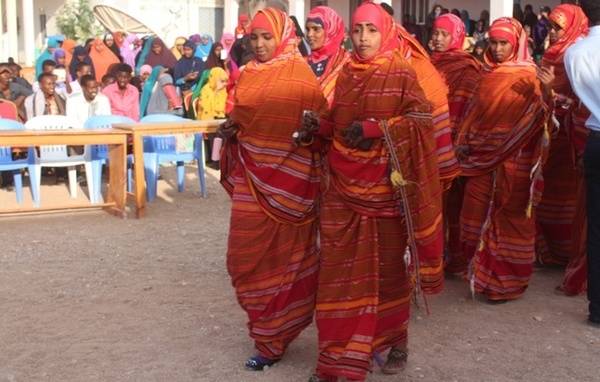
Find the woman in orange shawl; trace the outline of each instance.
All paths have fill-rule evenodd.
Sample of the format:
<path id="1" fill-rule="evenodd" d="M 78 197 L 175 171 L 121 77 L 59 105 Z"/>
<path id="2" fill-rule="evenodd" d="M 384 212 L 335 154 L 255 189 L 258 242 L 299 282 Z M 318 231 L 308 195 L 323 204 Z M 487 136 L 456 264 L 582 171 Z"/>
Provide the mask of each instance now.
<path id="1" fill-rule="evenodd" d="M 345 35 L 345 31 L 343 19 L 331 8 L 326 6 L 319 6 L 312 9 L 309 14 L 306 21 L 306 33 L 308 42 L 311 48 L 311 53 L 308 57 L 308 62 L 321 84 L 321 87 L 329 105 L 332 103 L 336 81 L 343 66 L 348 61 L 350 56 L 342 46 L 342 42 Z"/>
<path id="2" fill-rule="evenodd" d="M 101 82 L 103 76 L 108 73 L 111 66 L 120 63 L 119 59 L 103 41 L 103 40 L 98 38 L 93 41 L 91 46 L 89 55 L 93 63 L 96 79 L 99 82 Z"/>
<path id="3" fill-rule="evenodd" d="M 585 231 L 585 214 L 580 214 L 579 220 L 575 220 L 578 208 L 585 210 L 584 178 L 582 170 L 577 167 L 582 157 L 587 135 L 585 121 L 589 115 L 585 107 L 581 105 L 571 88 L 564 66 L 563 60 L 566 50 L 580 38 L 586 35 L 588 30 L 588 20 L 580 6 L 563 4 L 555 8 L 550 15 L 551 30 L 549 34 L 551 45 L 543 56 L 542 66 L 554 68 L 555 79 L 553 84 L 554 98 L 554 115 L 559 124 L 559 128 L 552 140 L 549 156 L 544 171 L 544 180 L 545 186 L 543 196 L 536 213 L 538 232 L 536 247 L 538 261 L 543 264 L 566 265 L 572 258 L 575 268 L 584 267 L 584 272 L 566 272 L 570 275 L 580 274 L 585 276 L 585 246 L 577 246 L 581 242 L 585 242 L 585 237 L 580 237 Z M 572 295 L 581 292 L 585 289 L 585 277 L 568 277 L 565 281 L 565 292 Z"/>
<path id="4" fill-rule="evenodd" d="M 407 357 L 407 330 L 413 280 L 417 254 L 410 252 L 410 267 L 406 259 L 408 237 L 415 237 L 418 245 L 425 244 L 434 239 L 441 230 L 441 192 L 430 106 L 416 80 L 415 72 L 397 49 L 400 44 L 393 20 L 377 3 L 365 2 L 354 12 L 352 24 L 353 55 L 340 73 L 330 114 L 321 122 L 319 134 L 333 140 L 328 155 L 332 183 L 323 197 L 321 212 L 321 263 L 316 318 L 319 335 L 319 360 L 313 381 L 330 381 L 343 378 L 354 381 L 363 381 L 371 368 L 371 360 L 376 354 L 391 349 L 383 369 L 387 373 L 398 373 L 404 365 Z M 399 191 L 394 189 L 390 177 L 390 166 L 394 166 L 394 179 L 404 186 L 407 196 L 403 204 Z M 406 215 L 415 224 L 409 231 Z"/>
<path id="5" fill-rule="evenodd" d="M 471 284 L 474 291 L 485 295 L 490 302 L 506 301 L 520 297 L 526 291 L 535 259 L 535 225 L 534 208 L 540 196 L 542 165 L 549 146 L 549 137 L 545 127 L 549 116 L 537 75 L 536 68 L 527 50 L 527 37 L 520 23 L 512 18 L 500 18 L 495 21 L 489 30 L 490 46 L 485 56 L 487 67 L 472 105 L 459 130 L 457 151 L 461 163 L 462 175 L 468 177 L 461 216 L 461 236 L 464 243 L 463 252 L 468 256 L 474 255 L 471 270 Z"/>
<path id="6" fill-rule="evenodd" d="M 320 156 L 310 145 L 295 147 L 292 136 L 300 127 L 304 110 L 324 112 L 327 105 L 315 76 L 298 50 L 294 24 L 283 12 L 273 8 L 258 11 L 252 22 L 250 40 L 257 58 L 247 64 L 239 79 L 236 89 L 235 104 L 228 121 L 219 131 L 226 140 L 221 161 L 222 177 L 221 182 L 232 198 L 231 220 L 227 256 L 227 267 L 240 304 L 248 315 L 250 337 L 254 340 L 258 355 L 248 359 L 246 367 L 252 370 L 261 370 L 281 359 L 288 345 L 312 321 L 317 283 L 318 263 L 316 205 L 320 184 Z"/>
<path id="7" fill-rule="evenodd" d="M 432 62 L 444 78 L 449 87 L 448 101 L 450 119 L 453 138 L 457 135 L 456 128 L 464 118 L 467 107 L 474 96 L 481 78 L 481 64 L 471 55 L 462 50 L 465 37 L 465 25 L 460 18 L 452 14 L 445 14 L 440 16 L 434 21 L 432 39 L 434 50 L 432 57 Z M 466 275 L 467 270 L 470 259 L 461 252 L 460 229 L 460 212 L 462 204 L 464 185 L 464 178 L 457 178 L 445 195 L 444 212 L 446 227 L 446 256 L 445 267 L 446 271 L 453 274 Z"/>
<path id="8" fill-rule="evenodd" d="M 436 139 L 439 176 L 443 190 L 448 190 L 459 173 L 459 166 L 454 152 L 448 102 L 448 88 L 443 78 L 432 63 L 428 54 L 418 41 L 401 26 L 397 25 L 397 32 L 400 39 L 399 49 L 402 56 L 408 60 L 416 73 L 418 82 L 432 108 L 433 123 Z M 442 292 L 444 277 L 443 257 L 444 239 L 444 231 L 440 230 L 438 238 L 419 250 L 419 254 L 421 258 L 420 277 L 424 293 L 431 294 Z"/>

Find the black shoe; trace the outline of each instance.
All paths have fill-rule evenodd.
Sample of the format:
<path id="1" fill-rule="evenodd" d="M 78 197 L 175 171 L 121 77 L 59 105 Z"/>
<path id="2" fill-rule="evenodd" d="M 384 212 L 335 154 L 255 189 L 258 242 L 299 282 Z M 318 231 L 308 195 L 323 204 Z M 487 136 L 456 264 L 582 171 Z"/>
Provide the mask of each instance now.
<path id="1" fill-rule="evenodd" d="M 591 315 L 589 315 L 588 318 L 588 323 L 593 326 L 598 327 L 600 327 L 600 317 Z"/>
<path id="2" fill-rule="evenodd" d="M 254 371 L 263 371 L 265 367 L 270 367 L 279 361 L 277 360 L 273 360 L 257 355 L 259 356 L 254 356 L 249 358 L 246 362 L 245 365 L 246 369 Z"/>

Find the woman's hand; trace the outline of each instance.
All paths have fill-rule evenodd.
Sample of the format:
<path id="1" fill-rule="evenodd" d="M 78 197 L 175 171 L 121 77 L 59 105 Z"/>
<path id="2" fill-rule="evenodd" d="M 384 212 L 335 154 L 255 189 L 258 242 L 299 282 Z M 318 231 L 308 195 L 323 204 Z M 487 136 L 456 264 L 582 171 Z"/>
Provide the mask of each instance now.
<path id="1" fill-rule="evenodd" d="M 226 140 L 232 137 L 237 133 L 239 129 L 239 125 L 234 121 L 230 119 L 227 119 L 226 121 L 221 124 L 218 128 L 216 132 L 217 136 L 225 140 Z"/>
<path id="2" fill-rule="evenodd" d="M 315 135 L 319 129 L 320 125 L 320 121 L 319 116 L 316 112 L 309 110 L 303 110 L 303 116 L 302 121 L 300 129 L 293 133 L 293 137 L 294 143 L 298 146 L 302 145 L 306 146 L 312 143 Z"/>
<path id="3" fill-rule="evenodd" d="M 555 81 L 554 66 L 546 67 L 537 68 L 537 78 L 540 80 L 544 97 L 545 97 L 546 101 L 552 101 L 552 92 L 554 81 Z"/>
<path id="4" fill-rule="evenodd" d="M 458 160 L 461 161 L 467 159 L 468 155 L 469 157 L 470 150 L 468 145 L 460 145 L 455 147 L 455 154 Z"/>

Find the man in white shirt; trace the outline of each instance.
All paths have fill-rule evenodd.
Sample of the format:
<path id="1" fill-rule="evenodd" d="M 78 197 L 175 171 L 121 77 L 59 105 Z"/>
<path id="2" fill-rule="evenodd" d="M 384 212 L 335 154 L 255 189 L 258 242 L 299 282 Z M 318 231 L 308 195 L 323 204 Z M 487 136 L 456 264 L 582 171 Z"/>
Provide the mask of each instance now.
<path id="1" fill-rule="evenodd" d="M 600 325 L 600 183 L 600 0 L 581 0 L 580 3 L 589 20 L 590 29 L 589 35 L 572 46 L 566 52 L 564 61 L 566 71 L 574 91 L 579 98 L 592 114 L 585 124 L 590 131 L 584 154 L 584 164 L 587 189 L 588 236 L 587 243 L 588 278 L 589 320 L 592 324 Z"/>
<path id="2" fill-rule="evenodd" d="M 68 97 L 66 105 L 66 115 L 77 120 L 82 126 L 89 117 L 99 115 L 111 115 L 111 109 L 109 99 L 99 92 L 99 85 L 94 76 L 90 75 L 84 75 L 80 80 L 82 92 L 74 93 Z"/>
<path id="3" fill-rule="evenodd" d="M 76 68 L 76 79 L 68 83 L 67 90 L 68 94 L 73 94 L 82 92 L 80 81 L 83 76 L 92 74 L 91 69 L 91 65 L 84 62 L 80 62 Z"/>

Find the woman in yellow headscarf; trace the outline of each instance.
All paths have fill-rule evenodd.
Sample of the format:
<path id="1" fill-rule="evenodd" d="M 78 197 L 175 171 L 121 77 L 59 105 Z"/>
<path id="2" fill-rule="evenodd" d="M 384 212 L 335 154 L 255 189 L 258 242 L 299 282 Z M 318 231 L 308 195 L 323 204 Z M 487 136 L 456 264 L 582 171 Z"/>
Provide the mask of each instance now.
<path id="1" fill-rule="evenodd" d="M 185 37 L 177 37 L 174 43 L 174 45 L 171 49 L 171 51 L 177 60 L 178 60 L 182 57 L 183 53 L 183 46 L 187 40 Z"/>
<path id="2" fill-rule="evenodd" d="M 219 67 L 215 67 L 210 70 L 207 83 L 202 87 L 199 99 L 194 105 L 197 119 L 206 120 L 225 118 L 225 110 L 228 92 L 226 87 L 228 82 L 229 76 L 225 70 Z"/>

